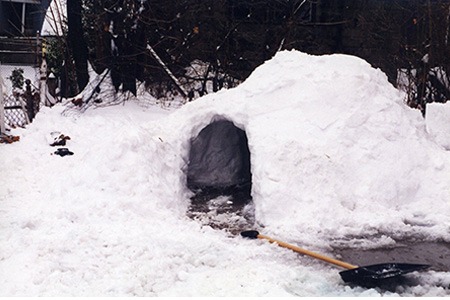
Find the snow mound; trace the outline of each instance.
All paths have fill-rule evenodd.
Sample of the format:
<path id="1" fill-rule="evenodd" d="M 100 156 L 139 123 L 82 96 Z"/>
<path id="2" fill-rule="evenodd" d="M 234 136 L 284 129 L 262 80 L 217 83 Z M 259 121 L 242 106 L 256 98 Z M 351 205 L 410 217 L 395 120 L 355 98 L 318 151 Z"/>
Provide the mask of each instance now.
<path id="1" fill-rule="evenodd" d="M 208 95 L 193 102 L 178 110 L 149 130 L 161 139 L 161 148 L 166 158 L 159 170 L 168 176 L 161 178 L 164 186 L 170 186 L 166 197 L 172 201 L 184 201 L 190 193 L 186 186 L 187 161 L 189 157 L 190 143 L 206 125 L 219 119 L 229 120 L 246 132 L 251 154 L 252 194 L 257 222 L 269 232 L 311 244 L 353 243 L 355 239 L 366 240 L 365 247 L 373 246 L 379 241 L 413 238 L 448 239 L 450 205 L 448 206 L 450 158 L 426 133 L 424 121 L 419 112 L 411 109 L 403 103 L 403 95 L 388 82 L 385 74 L 360 58 L 344 55 L 313 56 L 296 51 L 283 51 L 256 69 L 246 81 L 236 88 Z M 185 207 L 184 202 L 173 205 Z"/>
<path id="2" fill-rule="evenodd" d="M 450 101 L 444 103 L 431 103 L 427 104 L 426 115 L 426 122 L 427 130 L 435 139 L 437 143 L 443 146 L 446 150 L 450 150 Z"/>

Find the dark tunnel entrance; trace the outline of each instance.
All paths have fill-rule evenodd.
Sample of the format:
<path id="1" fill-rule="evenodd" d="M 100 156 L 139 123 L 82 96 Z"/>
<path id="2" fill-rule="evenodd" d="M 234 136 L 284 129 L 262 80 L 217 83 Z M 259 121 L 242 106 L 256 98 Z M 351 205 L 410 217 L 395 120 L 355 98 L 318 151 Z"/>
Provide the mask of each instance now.
<path id="1" fill-rule="evenodd" d="M 196 194 L 191 199 L 189 215 L 194 218 L 201 219 L 213 227 L 220 228 L 241 227 L 230 223 L 230 219 L 237 220 L 236 216 L 242 219 L 238 223 L 245 227 L 252 218 L 253 208 L 251 193 L 251 173 L 250 154 L 246 132 L 235 126 L 232 121 L 220 120 L 212 123 L 205 127 L 191 142 L 187 172 L 187 187 Z M 214 216 L 222 215 L 219 222 L 214 221 Z M 222 218 L 224 214 L 230 214 L 230 218 Z"/>

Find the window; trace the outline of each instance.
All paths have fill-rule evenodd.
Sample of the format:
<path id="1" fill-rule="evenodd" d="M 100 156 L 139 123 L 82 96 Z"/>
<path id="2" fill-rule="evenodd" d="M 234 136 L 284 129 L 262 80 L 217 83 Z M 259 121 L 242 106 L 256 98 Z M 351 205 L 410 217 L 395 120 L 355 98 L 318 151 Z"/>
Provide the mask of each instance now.
<path id="1" fill-rule="evenodd" d="M 0 0 L 0 25 L 1 31 L 0 33 L 9 36 L 34 36 L 40 28 L 43 18 L 43 11 L 45 10 L 40 0 Z"/>

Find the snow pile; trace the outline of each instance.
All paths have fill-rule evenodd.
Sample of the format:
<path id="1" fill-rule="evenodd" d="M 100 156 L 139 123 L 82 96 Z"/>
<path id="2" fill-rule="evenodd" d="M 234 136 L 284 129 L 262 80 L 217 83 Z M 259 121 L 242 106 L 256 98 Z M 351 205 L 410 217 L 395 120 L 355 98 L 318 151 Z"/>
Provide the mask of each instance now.
<path id="1" fill-rule="evenodd" d="M 127 101 L 132 101 L 139 104 L 143 108 L 150 108 L 156 105 L 159 106 L 176 108 L 181 106 L 184 100 L 181 98 L 174 99 L 173 101 L 167 101 L 164 99 L 158 99 L 151 95 L 142 82 L 137 83 L 137 90 L 135 95 L 128 91 L 123 93 L 122 86 L 119 86 L 119 90 L 117 91 L 113 84 L 113 81 L 109 70 L 105 70 L 100 74 L 95 71 L 90 63 L 88 65 L 89 81 L 84 90 L 74 97 L 64 100 L 66 108 L 63 112 L 63 115 L 78 115 L 90 108 L 108 107 L 114 105 L 119 105 Z"/>
<path id="2" fill-rule="evenodd" d="M 450 101 L 444 103 L 431 103 L 427 104 L 426 115 L 426 122 L 427 130 L 435 139 L 437 143 L 443 146 L 446 150 L 450 150 Z"/>
<path id="3" fill-rule="evenodd" d="M 293 51 L 280 53 L 260 67 L 239 87 L 207 96 L 187 105 L 162 122 L 156 130 L 171 147 L 173 160 L 167 162 L 172 175 L 161 179 L 173 184 L 173 192 L 180 193 L 185 189 L 186 163 L 189 150 L 189 141 L 214 119 L 221 118 L 230 120 L 246 132 L 251 153 L 252 189 L 257 221 L 269 231 L 313 244 L 334 240 L 342 241 L 371 236 L 379 238 L 379 243 L 392 243 L 394 239 L 410 237 L 448 240 L 448 231 L 450 227 L 448 197 L 450 191 L 448 155 L 430 140 L 425 131 L 425 125 L 420 113 L 407 107 L 402 101 L 402 94 L 389 84 L 384 73 L 373 68 L 363 60 L 346 55 L 313 56 Z"/>
<path id="4" fill-rule="evenodd" d="M 401 238 L 447 239 L 449 206 L 447 202 L 449 161 L 448 153 L 429 139 L 419 113 L 405 107 L 398 92 L 389 85 L 384 75 L 360 59 L 341 55 L 315 57 L 293 51 L 281 53 L 256 70 L 248 80 L 237 88 L 204 97 L 176 111 L 170 111 L 153 107 L 143 108 L 134 103 L 98 109 L 90 108 L 83 114 L 61 114 L 67 108 L 60 104 L 52 108 L 43 108 L 27 129 L 14 129 L 13 134 L 22 136 L 20 142 L 0 146 L 1 181 L 0 190 L 0 296 L 344 296 L 411 295 L 443 296 L 449 294 L 450 274 L 445 272 L 428 271 L 420 274 L 420 285 L 402 285 L 392 292 L 345 285 L 337 274 L 340 269 L 261 241 L 248 240 L 202 225 L 186 216 L 191 193 L 186 186 L 187 162 L 191 140 L 214 119 L 229 119 L 246 132 L 251 153 L 252 193 L 260 231 L 285 241 L 327 254 L 329 245 L 370 246 L 387 244 Z M 61 158 L 49 144 L 56 132 L 70 137 L 65 146 L 75 154 Z"/>

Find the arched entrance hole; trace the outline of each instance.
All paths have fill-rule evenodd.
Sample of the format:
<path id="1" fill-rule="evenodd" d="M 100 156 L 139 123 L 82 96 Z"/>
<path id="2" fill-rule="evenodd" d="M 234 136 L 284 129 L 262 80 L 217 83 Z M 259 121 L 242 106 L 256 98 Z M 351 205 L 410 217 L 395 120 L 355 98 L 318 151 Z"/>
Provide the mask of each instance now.
<path id="1" fill-rule="evenodd" d="M 251 197 L 251 173 L 250 154 L 246 132 L 236 126 L 229 120 L 219 120 L 213 122 L 201 130 L 197 137 L 191 140 L 188 166 L 187 171 L 187 187 L 196 194 L 191 199 L 190 215 L 198 218 L 200 214 L 209 214 L 209 225 L 216 227 L 229 227 L 237 224 L 226 224 L 222 221 L 227 218 L 221 218 L 222 222 L 218 224 L 211 220 L 211 215 L 228 214 L 236 214 L 247 220 L 253 215 Z"/>
<path id="2" fill-rule="evenodd" d="M 237 127 L 231 121 L 221 120 L 212 123 L 203 129 L 196 138 L 191 141 L 187 177 L 188 187 L 192 190 L 200 188 L 209 188 L 222 189 L 251 183 L 250 160 L 250 154 L 247 137 L 245 132 Z"/>

